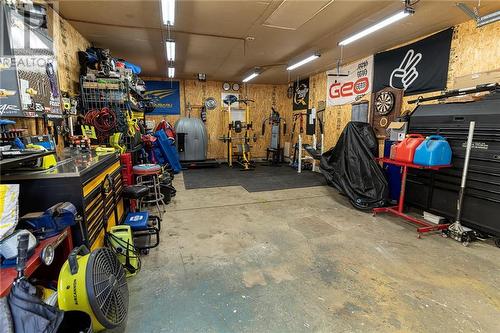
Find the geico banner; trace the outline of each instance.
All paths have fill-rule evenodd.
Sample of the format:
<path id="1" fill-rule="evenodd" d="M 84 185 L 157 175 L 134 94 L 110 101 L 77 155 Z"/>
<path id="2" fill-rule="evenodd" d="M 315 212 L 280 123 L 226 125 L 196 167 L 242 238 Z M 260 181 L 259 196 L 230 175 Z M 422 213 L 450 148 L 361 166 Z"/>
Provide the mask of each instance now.
<path id="1" fill-rule="evenodd" d="M 349 104 L 359 100 L 372 91 L 373 73 L 373 55 L 350 64 L 341 68 L 340 73 L 336 69 L 327 71 L 327 106 L 331 106 Z"/>

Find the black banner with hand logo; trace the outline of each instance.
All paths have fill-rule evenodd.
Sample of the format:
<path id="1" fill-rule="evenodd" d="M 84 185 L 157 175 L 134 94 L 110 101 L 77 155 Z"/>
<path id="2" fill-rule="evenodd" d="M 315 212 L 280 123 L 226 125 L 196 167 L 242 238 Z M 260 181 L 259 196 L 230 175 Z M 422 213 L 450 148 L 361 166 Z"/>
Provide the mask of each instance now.
<path id="1" fill-rule="evenodd" d="M 304 110 L 308 108 L 309 96 L 309 78 L 298 81 L 295 81 L 293 87 L 294 91 L 293 96 L 293 110 Z"/>
<path id="2" fill-rule="evenodd" d="M 380 53 L 374 55 L 374 68 L 373 91 L 378 91 L 386 87 L 391 87 L 405 90 L 405 95 L 411 95 L 421 93 L 443 90 L 446 88 L 450 51 L 453 29 L 451 28 L 443 31 L 411 44 L 395 49 Z"/>

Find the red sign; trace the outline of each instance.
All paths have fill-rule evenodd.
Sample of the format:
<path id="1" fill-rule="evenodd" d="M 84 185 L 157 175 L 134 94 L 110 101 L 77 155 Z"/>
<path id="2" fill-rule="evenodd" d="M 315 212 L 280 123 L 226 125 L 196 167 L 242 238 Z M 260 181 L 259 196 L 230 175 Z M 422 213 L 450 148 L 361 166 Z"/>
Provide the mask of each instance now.
<path id="1" fill-rule="evenodd" d="M 371 56 L 346 65 L 345 65 L 340 68 L 327 71 L 327 106 L 350 104 L 357 101 L 367 95 L 371 93 L 372 89 L 373 61 L 373 56 Z"/>
<path id="2" fill-rule="evenodd" d="M 331 99 L 338 98 L 347 97 L 355 95 L 361 95 L 365 93 L 369 90 L 369 81 L 368 77 L 363 77 L 353 82 L 354 81 L 345 82 L 344 84 L 338 83 L 331 84 L 329 90 L 329 95 Z"/>

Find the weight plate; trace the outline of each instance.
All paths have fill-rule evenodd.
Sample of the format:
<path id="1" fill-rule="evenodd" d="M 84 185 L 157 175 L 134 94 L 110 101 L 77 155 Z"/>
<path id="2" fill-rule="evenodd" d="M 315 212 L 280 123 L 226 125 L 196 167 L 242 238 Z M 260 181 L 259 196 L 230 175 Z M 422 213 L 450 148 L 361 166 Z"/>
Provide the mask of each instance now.
<path id="1" fill-rule="evenodd" d="M 204 103 L 207 110 L 212 110 L 216 108 L 217 106 L 217 101 L 212 97 L 208 97 L 205 101 L 205 103 Z"/>

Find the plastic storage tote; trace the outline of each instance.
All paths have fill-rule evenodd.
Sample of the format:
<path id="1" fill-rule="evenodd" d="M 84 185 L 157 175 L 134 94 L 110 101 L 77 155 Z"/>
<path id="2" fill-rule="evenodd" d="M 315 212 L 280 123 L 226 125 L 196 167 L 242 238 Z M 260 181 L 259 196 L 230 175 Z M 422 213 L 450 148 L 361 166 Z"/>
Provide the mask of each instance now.
<path id="1" fill-rule="evenodd" d="M 451 163 L 452 153 L 450 146 L 446 139 L 444 137 L 437 135 L 433 135 L 426 138 L 418 147 L 415 152 L 414 159 L 414 164 L 429 166 L 449 165 Z"/>
<path id="2" fill-rule="evenodd" d="M 408 134 L 405 139 L 396 145 L 394 152 L 394 159 L 402 162 L 413 163 L 414 159 L 414 155 L 416 150 L 425 139 L 423 135 L 419 134 Z"/>

